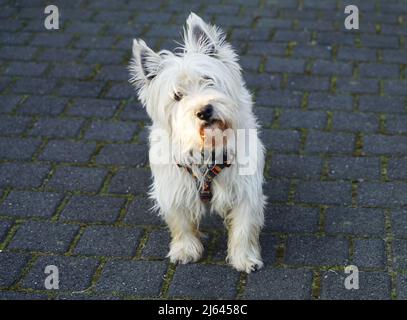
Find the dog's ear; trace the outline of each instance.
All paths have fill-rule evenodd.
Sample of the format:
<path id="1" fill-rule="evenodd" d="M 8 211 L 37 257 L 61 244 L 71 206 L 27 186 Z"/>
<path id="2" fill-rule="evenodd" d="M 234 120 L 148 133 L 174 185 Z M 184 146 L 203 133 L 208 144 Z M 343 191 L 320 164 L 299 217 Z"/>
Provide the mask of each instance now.
<path id="1" fill-rule="evenodd" d="M 215 55 L 217 52 L 224 39 L 223 33 L 217 27 L 210 25 L 206 23 L 198 16 L 192 12 L 187 19 L 186 24 L 188 25 L 184 31 L 185 49 L 188 52 L 199 52 L 204 53 L 210 55 Z"/>
<path id="2" fill-rule="evenodd" d="M 140 39 L 134 39 L 133 42 L 132 53 L 133 53 L 129 68 L 131 76 L 130 82 L 135 84 L 136 87 L 140 89 L 141 88 L 155 77 L 158 73 L 160 65 L 162 59 L 161 56 L 148 47 L 144 41 Z"/>
<path id="3" fill-rule="evenodd" d="M 193 52 L 198 52 L 213 56 L 221 60 L 226 64 L 236 69 L 240 70 L 240 67 L 236 64 L 237 60 L 237 56 L 229 43 L 225 39 L 225 35 L 220 28 L 206 23 L 198 16 L 192 12 L 187 19 L 187 26 L 184 32 L 184 39 L 185 43 L 184 48 L 186 53 Z"/>

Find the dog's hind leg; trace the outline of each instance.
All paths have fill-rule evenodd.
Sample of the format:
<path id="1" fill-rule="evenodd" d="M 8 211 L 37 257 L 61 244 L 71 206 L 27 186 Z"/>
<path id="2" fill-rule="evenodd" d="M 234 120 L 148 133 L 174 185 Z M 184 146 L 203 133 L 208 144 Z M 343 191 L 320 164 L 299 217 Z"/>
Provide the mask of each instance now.
<path id="1" fill-rule="evenodd" d="M 197 228 L 197 222 L 193 220 L 192 215 L 185 211 L 176 211 L 174 210 L 165 215 L 165 220 L 169 227 L 172 239 L 170 246 L 170 250 L 167 257 L 169 257 L 171 262 L 184 264 L 190 262 L 195 262 L 199 260 L 203 251 L 203 246 L 199 238 L 199 232 Z"/>
<path id="2" fill-rule="evenodd" d="M 260 230 L 263 224 L 263 209 L 261 205 L 256 208 L 250 205 L 249 201 L 245 200 L 230 211 L 227 217 L 228 231 L 228 251 L 227 260 L 235 269 L 249 273 L 261 268 L 263 264 L 261 257 L 259 239 Z"/>

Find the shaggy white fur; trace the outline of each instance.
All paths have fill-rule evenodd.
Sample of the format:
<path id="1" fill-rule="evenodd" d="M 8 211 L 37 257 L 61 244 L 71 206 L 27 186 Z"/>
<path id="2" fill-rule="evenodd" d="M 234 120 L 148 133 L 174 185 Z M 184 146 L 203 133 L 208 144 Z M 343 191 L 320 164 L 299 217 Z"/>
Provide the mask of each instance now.
<path id="1" fill-rule="evenodd" d="M 155 203 L 155 207 L 166 221 L 171 232 L 172 240 L 168 256 L 172 262 L 186 263 L 196 261 L 201 257 L 203 250 L 198 231 L 200 219 L 207 212 L 215 212 L 223 217 L 229 234 L 227 261 L 235 268 L 240 271 L 250 272 L 262 267 L 259 240 L 259 233 L 264 221 L 263 212 L 266 201 L 262 191 L 264 162 L 264 148 L 257 135 L 258 124 L 252 110 L 252 98 L 243 81 L 237 55 L 227 42 L 221 30 L 204 22 L 200 17 L 191 12 L 187 20 L 187 25 L 184 31 L 184 44 L 175 53 L 164 50 L 157 53 L 152 50 L 141 40 L 133 40 L 133 57 L 130 65 L 131 81 L 138 90 L 139 98 L 146 109 L 153 123 L 150 129 L 150 164 L 153 176 L 153 184 L 149 193 Z M 196 179 L 201 182 L 203 178 L 202 172 L 198 171 L 203 151 L 205 161 L 209 161 L 203 131 L 217 129 L 225 136 L 219 141 L 227 141 L 227 146 L 217 142 L 208 144 L 218 153 L 225 152 L 235 160 L 231 166 L 222 170 L 212 183 L 212 200 L 207 204 L 200 199 Z M 196 116 L 209 105 L 212 111 L 206 120 Z M 242 130 L 251 132 L 252 139 L 236 139 Z M 244 174 L 242 158 L 248 158 L 252 169 Z M 177 164 L 190 167 L 197 177 L 195 178 Z M 249 142 L 249 156 L 244 157 L 241 151 L 246 149 Z"/>

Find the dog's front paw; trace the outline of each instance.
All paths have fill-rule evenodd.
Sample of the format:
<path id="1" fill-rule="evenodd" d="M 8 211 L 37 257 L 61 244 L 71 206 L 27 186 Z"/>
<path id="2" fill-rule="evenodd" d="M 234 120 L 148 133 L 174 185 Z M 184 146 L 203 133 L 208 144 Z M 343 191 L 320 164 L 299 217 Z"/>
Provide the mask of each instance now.
<path id="1" fill-rule="evenodd" d="M 184 237 L 178 240 L 172 241 L 168 255 L 167 255 L 172 263 L 178 263 L 185 264 L 191 262 L 195 262 L 199 260 L 203 252 L 203 246 L 201 242 L 198 238 L 194 237 Z"/>
<path id="2" fill-rule="evenodd" d="M 228 256 L 227 260 L 237 271 L 242 272 L 251 273 L 252 271 L 256 271 L 262 268 L 263 267 L 263 263 L 260 256 L 258 255 L 242 253 L 240 253 L 232 256 Z"/>

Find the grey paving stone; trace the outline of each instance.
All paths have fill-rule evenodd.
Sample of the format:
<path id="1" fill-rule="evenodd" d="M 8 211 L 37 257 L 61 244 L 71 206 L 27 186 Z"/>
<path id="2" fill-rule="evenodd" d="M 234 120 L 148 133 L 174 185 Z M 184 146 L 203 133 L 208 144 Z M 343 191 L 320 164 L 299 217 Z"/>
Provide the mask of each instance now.
<path id="1" fill-rule="evenodd" d="M 407 183 L 382 183 L 364 182 L 359 185 L 358 191 L 358 201 L 359 205 L 368 206 L 376 206 L 395 207 L 404 206 L 407 202 Z"/>
<path id="2" fill-rule="evenodd" d="M 407 155 L 407 136 L 394 136 L 374 135 L 364 136 L 364 143 L 363 150 L 368 154 L 379 154 L 400 155 Z"/>
<path id="3" fill-rule="evenodd" d="M 371 157 L 333 157 L 328 160 L 328 176 L 335 179 L 369 180 L 378 179 L 380 178 L 380 162 L 379 158 Z"/>
<path id="4" fill-rule="evenodd" d="M 62 194 L 46 192 L 13 191 L 11 191 L 3 202 L 0 206 L 0 214 L 5 215 L 16 217 L 50 217 L 54 214 L 57 207 L 60 203 L 63 197 Z"/>
<path id="5" fill-rule="evenodd" d="M 25 288 L 40 290 L 44 290 L 45 286 L 44 281 L 48 274 L 44 273 L 47 266 L 53 265 L 58 268 L 59 276 L 59 290 L 66 290 L 77 291 L 86 290 L 91 284 L 92 277 L 99 263 L 97 259 L 90 258 L 72 257 L 62 256 L 46 256 L 42 257 L 39 257 L 29 272 L 22 281 L 22 287 Z"/>
<path id="6" fill-rule="evenodd" d="M 287 48 L 287 44 L 283 43 L 276 43 L 260 41 L 251 41 L 248 45 L 248 53 L 252 54 L 265 55 L 281 55 L 281 56 L 285 54 Z M 290 23 L 289 21 L 285 20 L 284 19 L 284 23 Z M 262 19 L 260 19 L 258 23 L 260 23 Z M 277 22 L 276 18 L 274 21 Z"/>
<path id="7" fill-rule="evenodd" d="M 24 77 L 17 80 L 15 84 L 13 84 L 12 91 L 15 93 L 34 94 L 38 94 L 42 95 L 51 94 L 56 85 L 56 81 L 54 79 L 34 78 L 26 78 Z"/>
<path id="8" fill-rule="evenodd" d="M 346 289 L 344 283 L 348 274 L 328 271 L 323 274 L 322 279 L 322 286 L 321 299 L 356 300 L 371 300 L 390 299 L 391 289 L 390 282 L 390 278 L 385 272 L 359 272 L 359 289 Z"/>
<path id="9" fill-rule="evenodd" d="M 157 212 L 152 210 L 153 202 L 147 198 L 143 197 L 138 197 L 130 203 L 129 207 L 126 214 L 124 218 L 125 223 L 139 225 L 156 225 L 163 224 L 163 220 L 159 217 Z"/>
<path id="10" fill-rule="evenodd" d="M 336 112 L 333 116 L 333 120 L 332 125 L 334 130 L 357 132 L 377 132 L 379 129 L 379 119 L 376 115 L 355 113 Z"/>
<path id="11" fill-rule="evenodd" d="M 69 115 L 85 117 L 90 117 L 109 118 L 113 116 L 118 107 L 118 102 L 113 100 L 101 99 L 79 98 L 74 101 L 72 105 L 67 112 Z"/>
<path id="12" fill-rule="evenodd" d="M 12 222 L 10 221 L 4 220 L 0 220 L 0 242 L 2 242 L 6 237 L 7 233 L 10 229 L 12 226 Z"/>
<path id="13" fill-rule="evenodd" d="M 75 191 L 96 192 L 100 189 L 105 178 L 108 170 L 97 168 L 71 167 L 67 167 L 59 167 L 53 175 L 49 182 L 47 186 L 49 189 L 61 191 Z"/>
<path id="14" fill-rule="evenodd" d="M 58 63 L 54 64 L 49 76 L 55 78 L 61 79 L 64 78 L 69 78 L 81 80 L 85 80 L 92 76 L 92 72 L 95 67 L 91 65 L 80 64 L 74 63 Z"/>
<path id="15" fill-rule="evenodd" d="M 317 203 L 337 205 L 347 205 L 351 204 L 351 183 L 344 182 L 328 181 L 302 181 L 298 183 L 296 195 L 296 200 L 300 202 L 311 203 Z"/>
<path id="16" fill-rule="evenodd" d="M 38 294 L 22 292 L 4 291 L 0 291 L 0 300 L 48 300 L 48 296 L 44 294 Z"/>
<path id="17" fill-rule="evenodd" d="M 278 42 L 289 42 L 293 41 L 299 43 L 306 43 L 310 40 L 311 34 L 309 31 L 305 30 L 306 31 L 300 30 L 301 31 L 281 30 L 277 30 L 273 36 L 273 41 Z"/>
<path id="18" fill-rule="evenodd" d="M 118 171 L 113 177 L 109 188 L 109 192 L 116 193 L 120 193 L 143 194 L 143 195 L 147 194 L 148 187 L 151 183 L 151 173 L 147 170 L 135 168 L 128 169 L 123 169 Z"/>
<path id="19" fill-rule="evenodd" d="M 304 58 L 314 58 L 329 59 L 332 53 L 332 49 L 328 46 L 308 45 L 304 45 L 300 44 L 295 46 L 293 52 L 293 57 Z M 310 21 L 302 20 L 304 21 L 299 21 L 299 24 L 313 24 L 313 27 L 319 28 L 319 26 L 327 27 L 326 26 L 326 21 Z"/>
<path id="20" fill-rule="evenodd" d="M 122 53 L 118 51 L 99 49 L 97 50 L 89 50 L 88 52 L 83 59 L 83 62 L 88 63 L 95 63 L 107 65 L 111 64 L 112 65 L 121 63 L 123 59 L 122 54 Z"/>
<path id="21" fill-rule="evenodd" d="M 57 137 L 60 138 L 69 138 L 69 137 L 73 138 L 78 135 L 83 123 L 83 120 L 63 119 L 45 119 L 45 118 L 37 121 L 34 125 L 30 132 L 30 135 L 35 136 Z"/>
<path id="22" fill-rule="evenodd" d="M 395 63 L 399 63 L 404 64 L 407 62 L 407 58 L 405 54 L 405 51 L 401 50 L 385 49 L 383 51 L 383 61 L 388 62 Z"/>
<path id="23" fill-rule="evenodd" d="M 58 88 L 58 95 L 69 97 L 74 97 L 97 98 L 100 94 L 105 83 L 93 81 L 80 81 L 66 80 L 64 84 Z"/>
<path id="24" fill-rule="evenodd" d="M 127 81 L 129 77 L 128 70 L 122 66 L 108 65 L 103 65 L 99 71 L 98 69 L 98 73 L 96 77 L 97 80 L 104 80 L 123 81 Z"/>
<path id="25" fill-rule="evenodd" d="M 335 44 L 339 45 L 348 46 L 353 46 L 354 44 L 354 35 L 337 32 L 333 33 L 334 32 L 319 32 L 317 36 L 317 42 L 320 44 L 325 45 L 329 45 L 331 46 Z"/>
<path id="26" fill-rule="evenodd" d="M 378 268 L 383 269 L 386 265 L 386 257 L 385 244 L 384 240 L 380 239 L 356 239 L 355 242 L 355 246 L 353 260 L 353 264 L 360 268 Z"/>
<path id="27" fill-rule="evenodd" d="M 2 95 L 2 98 L 0 102 L 0 113 L 8 113 L 10 112 L 21 102 L 22 98 L 21 96 L 15 95 Z"/>
<path id="28" fill-rule="evenodd" d="M 355 143 L 355 137 L 353 134 L 343 133 L 321 132 L 317 131 L 311 131 L 308 135 L 306 144 L 305 149 L 306 152 L 331 153 L 352 153 Z"/>
<path id="29" fill-rule="evenodd" d="M 148 235 L 148 240 L 142 252 L 142 257 L 145 258 L 158 259 L 156 258 L 162 259 L 167 256 L 169 250 L 169 246 L 171 239 L 170 233 L 164 229 L 158 229 L 153 231 Z"/>
<path id="30" fill-rule="evenodd" d="M 401 269 L 405 270 L 407 267 L 407 240 L 403 239 L 396 239 L 393 243 L 393 259 L 395 268 L 399 270 Z"/>
<path id="31" fill-rule="evenodd" d="M 89 301 L 98 300 L 96 301 L 103 300 L 121 300 L 119 297 L 106 294 L 91 294 L 81 293 L 81 291 L 75 291 L 65 294 L 60 294 L 55 297 L 55 300 L 85 300 Z"/>
<path id="32" fill-rule="evenodd" d="M 48 33 L 38 33 L 34 38 L 32 42 L 31 41 L 31 45 L 39 46 L 52 47 L 66 47 L 71 40 L 72 39 L 72 35 L 64 34 L 58 34 L 56 35 Z"/>
<path id="33" fill-rule="evenodd" d="M 288 196 L 290 187 L 290 183 L 288 180 L 276 179 L 272 179 L 270 180 L 266 180 L 266 182 L 264 186 L 264 193 L 268 198 L 269 201 L 278 201 L 285 202 L 288 200 Z"/>
<path id="34" fill-rule="evenodd" d="M 123 120 L 147 121 L 150 119 L 145 109 L 141 105 L 127 104 L 122 112 L 121 111 L 120 118 Z"/>
<path id="35" fill-rule="evenodd" d="M 274 111 L 272 108 L 262 107 L 255 107 L 253 111 L 258 120 L 259 123 L 263 126 L 267 126 L 271 125 L 272 122 L 274 117 Z"/>
<path id="36" fill-rule="evenodd" d="M 262 91 L 260 92 L 265 95 L 270 94 L 276 96 L 273 92 L 269 92 L 266 90 L 261 89 L 267 89 L 271 88 L 275 89 L 279 89 L 281 85 L 282 80 L 282 76 L 278 74 L 263 73 L 261 74 L 253 72 L 245 72 L 244 70 L 243 77 L 249 89 L 253 89 L 257 88 Z M 286 101 L 290 101 L 288 97 L 291 93 L 287 91 L 283 91 L 281 94 L 283 99 L 279 100 L 284 100 L 285 95 Z M 299 96 L 301 93 L 294 93 Z M 295 98 L 290 98 L 293 100 Z M 261 95 L 256 95 L 259 96 Z"/>
<path id="37" fill-rule="evenodd" d="M 352 97 L 348 95 L 331 95 L 326 93 L 312 92 L 308 98 L 308 108 L 311 110 L 317 109 L 330 110 L 348 110 L 352 109 Z"/>
<path id="38" fill-rule="evenodd" d="M 389 80 L 384 82 L 384 90 L 387 94 L 392 95 L 394 95 L 407 96 L 407 91 L 406 89 L 407 85 L 407 81 L 405 80 Z"/>
<path id="39" fill-rule="evenodd" d="M 63 253 L 67 251 L 72 241 L 79 230 L 78 226 L 56 223 L 52 223 L 44 221 L 27 221 L 20 226 L 17 231 L 7 249 L 21 249 L 31 251 L 59 253 Z"/>
<path id="40" fill-rule="evenodd" d="M 266 71 L 271 72 L 280 72 L 299 73 L 303 73 L 305 69 L 305 60 L 301 59 L 289 59 L 283 58 L 271 57 L 268 61 L 266 68 Z"/>
<path id="41" fill-rule="evenodd" d="M 295 110 L 285 110 L 281 113 L 279 121 L 282 128 L 299 128 L 320 129 L 324 129 L 326 125 L 327 121 L 327 117 L 325 113 L 317 111 L 307 111 L 307 112 Z"/>
<path id="42" fill-rule="evenodd" d="M 45 115 L 54 116 L 60 114 L 63 110 L 68 101 L 64 98 L 51 96 L 38 96 L 32 95 L 25 100 L 23 104 L 18 108 L 17 113 L 21 114 L 36 115 Z"/>
<path id="43" fill-rule="evenodd" d="M 306 265 L 323 266 L 346 265 L 348 258 L 348 241 L 342 237 L 325 237 L 303 236 L 289 236 L 286 247 L 286 251 L 285 262 L 292 265 Z"/>
<path id="44" fill-rule="evenodd" d="M 292 108 L 299 108 L 301 104 L 302 95 L 303 94 L 299 92 L 289 91 L 284 90 L 284 91 L 261 90 L 256 96 L 255 100 L 257 105 L 268 107 L 270 106 L 274 106 Z"/>
<path id="45" fill-rule="evenodd" d="M 229 299 L 234 298 L 237 292 L 236 288 L 239 277 L 239 273 L 226 266 L 195 264 L 188 264 L 186 265 L 179 265 L 176 270 L 173 280 L 170 285 L 169 292 L 170 297 L 208 298 L 206 299 L 215 298 L 227 298 Z"/>
<path id="46" fill-rule="evenodd" d="M 139 127 L 135 123 L 121 122 L 92 122 L 90 128 L 86 131 L 85 135 L 85 139 L 99 140 L 120 141 L 129 141 L 133 136 Z"/>
<path id="47" fill-rule="evenodd" d="M 156 297 L 159 295 L 167 267 L 167 263 L 164 261 L 112 261 L 107 263 L 96 285 L 96 291 L 103 292 L 110 292 L 114 291 L 130 295 L 148 297 Z"/>
<path id="48" fill-rule="evenodd" d="M 85 49 L 90 49 L 107 48 L 111 48 L 115 42 L 115 37 L 111 36 L 104 36 L 84 35 L 80 35 L 79 39 L 75 42 L 74 42 L 73 46 L 76 48 Z M 83 10 L 81 10 L 82 14 Z M 77 51 L 81 52 L 80 50 Z"/>
<path id="49" fill-rule="evenodd" d="M 100 152 L 96 158 L 96 162 L 102 164 L 128 165 L 131 166 L 140 166 L 145 165 L 148 161 L 148 148 L 146 145 L 138 144 L 109 144 L 104 147 Z"/>
<path id="50" fill-rule="evenodd" d="M 4 74 L 8 75 L 19 76 L 38 76 L 42 75 L 47 67 L 47 64 L 42 63 L 30 62 L 11 62 L 6 68 L 4 72 Z"/>
<path id="51" fill-rule="evenodd" d="M 388 162 L 388 166 L 387 171 L 388 177 L 393 180 L 402 179 L 407 179 L 407 159 L 403 158 L 400 159 L 396 158 L 390 158 Z"/>
<path id="52" fill-rule="evenodd" d="M 287 155 L 280 155 L 276 155 L 272 157 L 270 172 L 271 176 L 279 177 L 294 178 L 315 179 L 319 179 L 321 174 L 322 166 L 322 159 L 318 157 Z"/>
<path id="53" fill-rule="evenodd" d="M 399 40 L 397 36 L 391 35 L 392 36 L 386 35 L 374 35 L 362 34 L 360 39 L 362 43 L 363 46 L 373 48 L 398 48 L 399 46 Z"/>
<path id="54" fill-rule="evenodd" d="M 19 134 L 25 131 L 30 123 L 33 121 L 30 117 L 18 117 L 5 115 L 1 115 L 3 116 L 0 116 L 0 131 L 2 135 L 12 135 Z"/>
<path id="55" fill-rule="evenodd" d="M 353 208 L 331 207 L 326 210 L 325 227 L 327 233 L 336 234 L 368 235 L 375 235 L 384 236 L 385 224 L 384 212 L 380 209 L 368 208 Z"/>
<path id="56" fill-rule="evenodd" d="M 402 300 L 406 300 L 407 298 L 407 275 L 403 274 L 398 274 L 397 277 L 397 286 L 396 284 L 397 290 L 397 298 Z"/>
<path id="57" fill-rule="evenodd" d="M 4 163 L 0 165 L 0 186 L 3 187 L 7 187 L 7 186 L 19 188 L 33 188 L 40 187 L 46 176 L 50 170 L 50 165 L 41 165 L 30 163 Z"/>
<path id="58" fill-rule="evenodd" d="M 34 153 L 41 143 L 41 139 L 34 139 L 28 138 L 24 139 L 16 138 L 4 138 L 0 137 L 0 154 L 3 159 L 12 160 L 30 160 Z"/>
<path id="59" fill-rule="evenodd" d="M 266 231 L 265 232 L 261 232 L 259 242 L 260 240 L 261 252 L 261 256 L 263 260 L 264 266 L 264 267 L 268 267 L 274 265 L 276 265 L 275 264 L 277 260 L 277 248 L 279 244 L 279 239 L 275 236 Z M 226 237 L 225 237 L 222 243 L 224 247 L 225 248 L 223 252 L 222 261 L 225 261 L 226 257 L 227 241 Z"/>
<path id="60" fill-rule="evenodd" d="M 140 239 L 142 235 L 142 230 L 138 228 L 101 226 L 91 226 L 86 228 L 85 232 L 81 237 L 74 251 L 75 254 L 96 255 L 106 256 L 127 257 L 133 256 L 135 253 Z"/>
<path id="61" fill-rule="evenodd" d="M 360 64 L 359 67 L 360 76 L 363 77 L 370 77 L 377 78 L 375 77 L 388 78 L 398 78 L 400 71 L 399 72 L 399 67 L 397 65 L 389 64 Z"/>
<path id="62" fill-rule="evenodd" d="M 80 56 L 81 52 L 82 51 L 74 49 L 68 48 L 42 48 L 38 58 L 39 61 L 55 62 L 59 63 L 64 62 L 71 62 L 75 60 Z"/>
<path id="63" fill-rule="evenodd" d="M 299 150 L 300 144 L 300 133 L 297 131 L 291 130 L 293 131 L 284 130 L 264 129 L 260 131 L 260 136 L 263 142 L 267 149 L 274 151 L 281 151 L 294 152 Z"/>
<path id="64" fill-rule="evenodd" d="M 63 140 L 50 140 L 45 147 L 42 153 L 38 158 L 41 160 L 45 160 L 57 162 L 66 162 L 81 163 L 85 163 L 89 161 L 96 148 L 96 143 L 92 142 L 78 142 Z"/>
<path id="65" fill-rule="evenodd" d="M 366 93 L 374 94 L 375 93 L 379 93 L 379 84 L 377 80 L 378 79 L 370 79 L 364 78 L 357 80 L 350 80 L 347 78 L 338 78 L 336 83 L 336 87 L 338 92 L 359 93 L 361 94 Z"/>
<path id="66" fill-rule="evenodd" d="M 13 253 L 7 252 L 0 252 L 0 258 L 2 263 L 0 265 L 0 288 L 5 288 L 10 286 L 16 282 L 19 278 L 23 269 L 27 263 L 30 257 L 28 254 Z"/>
<path id="67" fill-rule="evenodd" d="M 318 229 L 319 216 L 320 210 L 317 208 L 310 208 L 295 206 L 277 206 L 269 205 L 265 211 L 265 230 L 269 230 L 274 231 L 287 233 L 296 232 L 310 232 L 308 233 L 316 232 Z"/>
<path id="68" fill-rule="evenodd" d="M 81 196 L 73 195 L 63 210 L 60 217 L 61 220 L 69 220 L 87 222 L 103 222 L 114 223 L 118 218 L 120 211 L 124 204 L 125 200 L 126 199 L 103 196 Z"/>
<path id="69" fill-rule="evenodd" d="M 136 96 L 136 92 L 135 90 L 130 84 L 126 83 L 121 83 L 113 85 L 106 95 L 107 98 L 116 99 L 128 99 Z"/>
<path id="70" fill-rule="evenodd" d="M 30 61 L 36 52 L 37 52 L 38 48 L 34 47 L 26 46 L 14 46 L 10 41 L 6 41 L 12 45 L 7 45 L 3 46 L 0 50 L 0 55 L 1 59 L 10 60 L 18 59 Z M 27 34 L 14 34 L 16 33 L 11 34 L 7 33 L 10 38 L 7 40 L 19 40 L 29 35 Z M 5 39 L 4 34 L 3 32 L 2 35 L 1 40 Z M 15 44 L 21 44 L 20 42 Z"/>
<path id="71" fill-rule="evenodd" d="M 359 102 L 359 107 L 361 111 L 366 112 L 371 112 L 384 113 L 382 112 L 391 113 L 401 113 L 405 112 L 405 106 L 403 97 L 399 97 L 391 96 L 393 97 L 385 96 L 361 96 Z"/>
<path id="72" fill-rule="evenodd" d="M 336 62 L 336 63 L 324 60 L 318 60 L 314 62 L 312 70 L 314 74 L 321 75 L 332 75 L 351 76 L 352 74 L 352 64 L 349 62 Z"/>
<path id="73" fill-rule="evenodd" d="M 287 269 L 265 268 L 257 272 L 249 275 L 246 286 L 244 296 L 247 299 L 257 299 L 264 300 L 262 299 L 283 300 L 300 299 L 302 300 L 311 298 L 311 288 L 312 274 L 310 270 L 298 269 Z M 264 286 L 266 282 L 268 286 Z"/>
<path id="74" fill-rule="evenodd" d="M 386 118 L 386 131 L 387 131 L 394 134 L 403 134 L 407 133 L 407 116 L 402 116 L 398 115 L 400 116 L 390 116 Z"/>
<path id="75" fill-rule="evenodd" d="M 392 223 L 392 229 L 395 235 L 399 237 L 406 237 L 407 235 L 407 210 L 403 209 L 396 209 L 391 211 Z"/>

